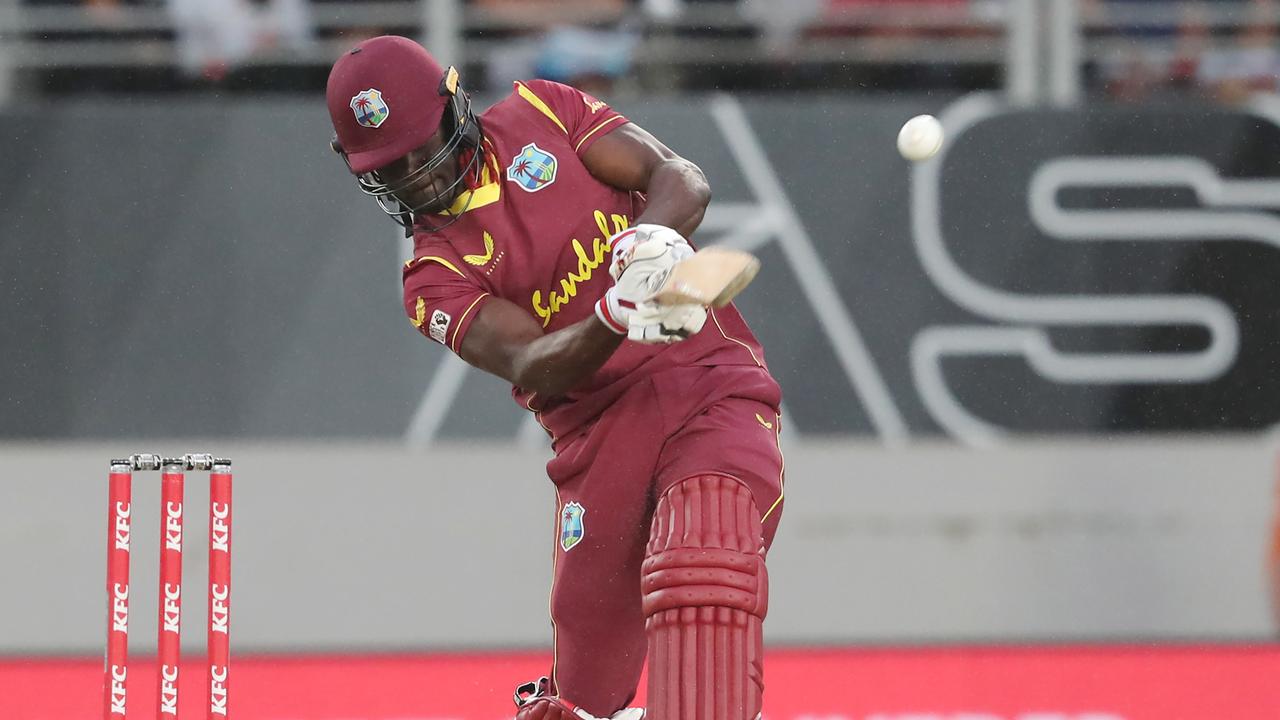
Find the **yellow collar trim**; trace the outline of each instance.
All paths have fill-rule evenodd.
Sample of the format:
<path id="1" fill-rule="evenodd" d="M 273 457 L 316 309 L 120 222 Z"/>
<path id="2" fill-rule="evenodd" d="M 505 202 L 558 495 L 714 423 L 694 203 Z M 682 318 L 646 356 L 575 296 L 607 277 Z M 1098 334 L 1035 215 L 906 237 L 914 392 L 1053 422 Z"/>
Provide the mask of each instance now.
<path id="1" fill-rule="evenodd" d="M 481 183 L 476 189 L 463 191 L 455 200 L 447 212 L 439 214 L 457 215 L 467 211 L 478 209 L 499 200 L 501 193 L 501 184 L 499 176 L 498 160 L 492 146 L 486 141 L 485 165 L 481 170 Z"/>

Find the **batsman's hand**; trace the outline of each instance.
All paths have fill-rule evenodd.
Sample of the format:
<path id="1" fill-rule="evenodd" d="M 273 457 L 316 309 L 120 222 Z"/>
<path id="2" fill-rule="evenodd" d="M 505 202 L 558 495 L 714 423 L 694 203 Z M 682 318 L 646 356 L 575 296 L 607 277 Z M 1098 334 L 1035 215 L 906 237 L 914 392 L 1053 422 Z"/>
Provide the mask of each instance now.
<path id="1" fill-rule="evenodd" d="M 609 272 L 614 281 L 618 281 L 629 265 L 636 257 L 636 249 L 651 242 L 661 242 L 672 248 L 677 262 L 693 254 L 694 251 L 685 238 L 674 229 L 656 224 L 643 223 L 614 234 L 608 241 L 612 254 Z"/>
<path id="2" fill-rule="evenodd" d="M 694 254 L 694 250 L 673 231 L 669 233 L 681 241 L 676 243 L 669 237 L 657 237 L 648 239 L 629 248 L 625 266 L 614 284 L 596 304 L 595 311 L 600 320 L 618 334 L 629 334 L 631 316 L 643 301 L 655 293 L 676 263 Z"/>
<path id="3" fill-rule="evenodd" d="M 628 340 L 646 344 L 671 343 L 686 339 L 701 330 L 707 318 L 707 309 L 701 305 L 686 304 L 666 306 L 660 306 L 654 303 L 643 302 L 629 316 Z"/>

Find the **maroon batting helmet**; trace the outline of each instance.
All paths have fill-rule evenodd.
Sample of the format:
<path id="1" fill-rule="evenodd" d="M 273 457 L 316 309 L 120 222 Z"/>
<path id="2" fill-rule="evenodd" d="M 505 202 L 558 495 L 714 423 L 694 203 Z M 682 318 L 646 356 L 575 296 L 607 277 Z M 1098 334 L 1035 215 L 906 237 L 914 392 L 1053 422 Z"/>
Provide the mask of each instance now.
<path id="1" fill-rule="evenodd" d="M 474 148 L 466 168 L 458 168 L 457 179 L 437 199 L 448 201 L 462 189 L 466 177 L 481 163 L 479 122 L 472 112 L 469 97 L 458 85 L 458 72 L 453 68 L 444 69 L 426 49 L 410 39 L 396 36 L 381 36 L 364 41 L 338 59 L 329 75 L 326 92 L 327 106 L 335 133 L 332 148 L 342 155 L 364 192 L 374 197 L 384 211 L 407 229 L 411 228 L 415 215 L 440 211 L 433 201 L 414 207 L 405 203 L 398 194 L 447 162 L 457 162 L 462 150 Z M 401 178 L 380 178 L 378 170 L 426 144 L 442 125 L 447 133 L 441 152 Z"/>

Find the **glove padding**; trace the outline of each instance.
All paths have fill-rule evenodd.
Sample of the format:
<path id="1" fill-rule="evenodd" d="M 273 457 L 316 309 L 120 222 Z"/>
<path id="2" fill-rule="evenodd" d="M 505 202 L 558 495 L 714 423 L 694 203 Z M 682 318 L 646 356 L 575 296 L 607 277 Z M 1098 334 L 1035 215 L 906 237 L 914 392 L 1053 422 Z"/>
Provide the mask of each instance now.
<path id="1" fill-rule="evenodd" d="M 635 249 L 646 242 L 657 240 L 672 246 L 681 246 L 677 251 L 677 261 L 693 254 L 693 250 L 685 238 L 672 228 L 655 224 L 643 223 L 614 234 L 608 241 L 612 256 L 609 271 L 611 277 L 617 282 L 635 256 Z"/>
<path id="2" fill-rule="evenodd" d="M 657 291 L 676 263 L 693 255 L 694 251 L 677 233 L 666 228 L 661 229 L 669 231 L 660 237 L 651 237 L 628 248 L 625 266 L 616 282 L 596 304 L 595 311 L 600 320 L 618 334 L 629 334 L 630 318 L 641 303 Z M 646 226 L 657 228 L 661 226 Z"/>
<path id="3" fill-rule="evenodd" d="M 660 306 L 654 303 L 645 302 L 640 304 L 629 316 L 628 339 L 632 341 L 646 344 L 671 343 L 686 339 L 701 330 L 707 318 L 707 309 L 697 304 L 686 304 L 667 306 Z"/>

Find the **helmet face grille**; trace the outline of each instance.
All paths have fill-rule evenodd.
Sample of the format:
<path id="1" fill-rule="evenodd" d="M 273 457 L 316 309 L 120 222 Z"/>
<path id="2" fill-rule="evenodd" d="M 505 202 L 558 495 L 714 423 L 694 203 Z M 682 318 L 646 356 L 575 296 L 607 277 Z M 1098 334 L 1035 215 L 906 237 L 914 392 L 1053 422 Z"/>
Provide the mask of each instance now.
<path id="1" fill-rule="evenodd" d="M 454 210 L 448 206 L 466 186 L 467 179 L 476 173 L 484 161 L 484 148 L 477 147 L 464 166 L 460 161 L 458 153 L 449 151 L 443 161 L 434 165 L 429 161 L 394 186 L 387 186 L 366 178 L 377 174 L 373 173 L 357 176 L 361 189 L 365 194 L 374 197 L 380 208 L 411 235 L 415 223 L 430 231 L 442 230 L 460 219 L 471 205 L 471 195 L 463 207 Z M 395 193 L 412 184 L 415 179 L 449 161 L 453 161 L 458 165 L 456 178 L 444 191 L 417 205 L 410 205 L 399 198 Z"/>
<path id="2" fill-rule="evenodd" d="M 335 61 L 326 84 L 326 103 L 335 134 L 333 145 L 357 180 L 360 190 L 375 199 L 381 209 L 409 232 L 416 222 L 420 228 L 442 227 L 457 220 L 458 209 L 448 210 L 471 184 L 484 159 L 481 149 L 481 129 L 455 67 L 444 67 L 419 43 L 401 36 L 385 35 L 365 40 Z M 418 161 L 420 151 L 435 135 L 443 141 L 443 147 L 424 163 Z M 457 176 L 445 182 L 449 169 L 457 170 Z M 412 166 L 404 173 L 406 155 L 412 160 Z M 394 165 L 394 177 L 384 171 Z"/>
<path id="3" fill-rule="evenodd" d="M 466 187 L 467 180 L 476 173 L 484 161 L 480 124 L 472 109 L 469 95 L 460 89 L 455 93 L 451 93 L 447 111 L 440 119 L 449 139 L 437 153 L 402 177 L 389 182 L 377 171 L 357 174 L 357 183 L 363 193 L 374 198 L 383 212 L 392 218 L 410 234 L 415 222 L 432 231 L 440 230 L 456 222 L 471 204 L 469 198 L 466 206 L 453 213 L 448 206 Z M 429 199 L 412 205 L 407 199 L 405 193 L 425 177 L 450 162 L 455 163 L 457 172 L 453 182 L 441 192 L 433 192 Z M 473 150 L 464 166 L 460 159 L 467 148 Z"/>

